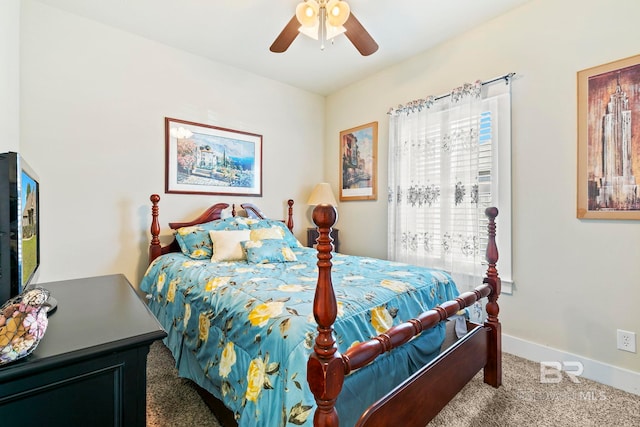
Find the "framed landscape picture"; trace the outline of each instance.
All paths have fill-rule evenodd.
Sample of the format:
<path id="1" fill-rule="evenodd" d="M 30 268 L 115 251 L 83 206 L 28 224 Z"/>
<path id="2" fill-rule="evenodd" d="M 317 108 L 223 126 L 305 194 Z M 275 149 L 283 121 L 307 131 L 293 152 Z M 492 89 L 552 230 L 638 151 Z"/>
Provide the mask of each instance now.
<path id="1" fill-rule="evenodd" d="M 640 219 L 640 192 L 638 186 L 640 179 L 640 55 L 583 70 L 578 72 L 578 194 L 577 218 L 598 219 Z"/>
<path id="2" fill-rule="evenodd" d="M 257 196 L 262 196 L 262 139 L 261 135 L 165 117 L 165 175 L 166 179 L 165 192 L 170 193 Z"/>
<path id="3" fill-rule="evenodd" d="M 377 200 L 377 144 L 378 122 L 373 122 L 340 132 L 340 201 L 361 200 Z"/>

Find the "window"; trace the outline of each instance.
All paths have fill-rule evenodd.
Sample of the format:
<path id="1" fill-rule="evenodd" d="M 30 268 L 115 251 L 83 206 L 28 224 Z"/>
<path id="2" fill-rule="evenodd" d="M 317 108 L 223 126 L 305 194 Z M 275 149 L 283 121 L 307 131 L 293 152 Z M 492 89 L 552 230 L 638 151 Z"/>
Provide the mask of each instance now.
<path id="1" fill-rule="evenodd" d="M 388 254 L 390 259 L 445 269 L 452 273 L 461 291 L 477 286 L 477 276 L 483 276 L 486 270 L 487 219 L 483 211 L 490 206 L 498 206 L 497 238 L 500 255 L 498 270 L 503 282 L 503 292 L 510 293 L 512 281 L 511 262 L 510 103 L 510 86 L 506 84 L 486 85 L 477 82 L 454 90 L 450 96 L 417 101 L 391 112 L 389 150 L 389 241 Z"/>

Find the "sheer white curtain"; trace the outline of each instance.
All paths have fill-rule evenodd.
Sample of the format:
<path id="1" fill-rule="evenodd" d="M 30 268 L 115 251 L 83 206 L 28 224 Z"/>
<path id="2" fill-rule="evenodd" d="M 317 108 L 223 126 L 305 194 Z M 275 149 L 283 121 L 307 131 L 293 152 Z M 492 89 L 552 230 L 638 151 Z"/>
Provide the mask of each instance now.
<path id="1" fill-rule="evenodd" d="M 389 164 L 389 234 L 388 257 L 393 260 L 444 269 L 451 273 L 461 292 L 471 289 L 479 284 L 485 272 L 486 223 L 485 207 L 497 205 L 496 185 L 498 134 L 497 130 L 498 112 L 496 96 L 489 97 L 481 81 L 455 88 L 450 95 L 437 98 L 431 97 L 415 101 L 390 111 Z M 471 309 L 473 320 L 481 320 L 483 310 L 479 305 Z"/>

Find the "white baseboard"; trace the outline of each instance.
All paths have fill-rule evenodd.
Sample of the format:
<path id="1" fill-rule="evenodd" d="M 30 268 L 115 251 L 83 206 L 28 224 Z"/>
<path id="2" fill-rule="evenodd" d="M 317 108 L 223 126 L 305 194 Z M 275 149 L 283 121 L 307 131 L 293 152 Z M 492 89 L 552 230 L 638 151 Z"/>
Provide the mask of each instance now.
<path id="1" fill-rule="evenodd" d="M 512 295 L 513 293 L 514 284 L 512 281 L 508 280 L 501 280 L 501 294 L 503 294 Z"/>
<path id="2" fill-rule="evenodd" d="M 503 334 L 502 337 L 502 347 L 503 351 L 523 358 L 537 362 L 545 361 L 568 362 L 580 362 L 583 366 L 582 377 L 634 394 L 640 395 L 640 373 L 569 353 L 518 338 Z"/>

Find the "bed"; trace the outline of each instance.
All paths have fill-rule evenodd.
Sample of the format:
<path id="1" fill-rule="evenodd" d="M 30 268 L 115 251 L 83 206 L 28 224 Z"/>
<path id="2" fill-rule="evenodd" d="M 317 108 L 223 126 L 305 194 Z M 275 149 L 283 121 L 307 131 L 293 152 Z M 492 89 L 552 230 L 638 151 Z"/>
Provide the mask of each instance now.
<path id="1" fill-rule="evenodd" d="M 319 232 L 316 249 L 303 247 L 293 236 L 293 200 L 288 200 L 288 218 L 284 221 L 270 220 L 253 204 L 240 205 L 248 216 L 237 216 L 234 204 L 230 216 L 222 218 L 229 204 L 217 203 L 193 221 L 168 223 L 176 238 L 167 246 L 160 244 L 159 195 L 151 195 L 152 216 L 149 267 L 139 286 L 149 297 L 149 307 L 167 331 L 165 343 L 172 352 L 180 375 L 194 381 L 212 401 L 223 401 L 225 414 L 216 413 L 223 423 L 242 427 L 290 425 L 313 426 L 365 426 L 388 425 L 425 426 L 481 368 L 487 383 L 497 388 L 501 382 L 501 350 L 497 300 L 501 284 L 496 269 L 498 254 L 495 242 L 495 208 L 486 209 L 489 220 L 488 269 L 484 282 L 473 291 L 460 294 L 447 272 L 370 258 L 349 256 L 332 252 L 330 232 L 337 216 L 334 207 L 319 204 L 312 213 Z M 468 332 L 445 351 L 440 352 L 446 331 L 445 320 L 455 317 Z M 487 296 L 487 320 L 482 326 L 464 320 L 464 308 Z M 244 259 L 227 251 L 240 243 Z"/>

